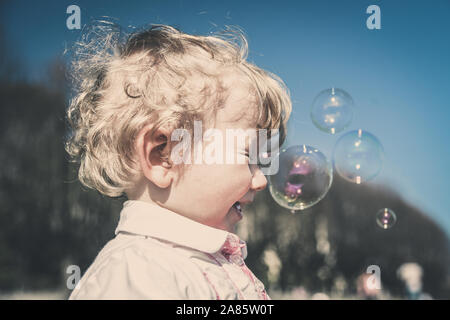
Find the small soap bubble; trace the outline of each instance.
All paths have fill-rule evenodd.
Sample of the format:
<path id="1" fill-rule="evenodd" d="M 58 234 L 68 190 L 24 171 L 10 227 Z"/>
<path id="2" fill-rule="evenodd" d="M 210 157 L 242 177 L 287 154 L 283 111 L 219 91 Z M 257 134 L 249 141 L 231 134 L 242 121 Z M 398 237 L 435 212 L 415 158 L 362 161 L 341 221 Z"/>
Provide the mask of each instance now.
<path id="1" fill-rule="evenodd" d="M 370 133 L 361 129 L 359 129 L 346 133 L 340 137 L 336 143 L 333 154 L 333 160 L 334 168 L 340 176 L 349 181 L 358 184 L 372 179 L 378 175 L 383 166 L 384 152 L 382 145 L 376 137 Z"/>
<path id="2" fill-rule="evenodd" d="M 328 133 L 335 134 L 344 130 L 351 123 L 353 116 L 353 109 L 354 103 L 352 97 L 344 90 L 336 88 L 331 88 L 322 91 L 317 95 L 313 102 L 310 115 L 313 122 L 316 127 L 321 130 Z"/>
<path id="3" fill-rule="evenodd" d="M 326 194 L 330 188 L 332 183 L 332 166 L 325 156 L 317 149 L 305 145 L 299 146 L 292 146 L 281 151 L 278 155 L 276 160 L 279 161 L 279 169 L 276 174 L 268 176 L 270 193 L 276 202 L 281 206 L 288 209 L 292 212 L 296 210 L 303 210 L 312 206 L 319 202 Z"/>
<path id="4" fill-rule="evenodd" d="M 394 211 L 388 208 L 384 208 L 379 210 L 376 215 L 376 221 L 379 227 L 383 229 L 388 229 L 394 226 L 397 220 L 397 219 L 396 215 Z"/>

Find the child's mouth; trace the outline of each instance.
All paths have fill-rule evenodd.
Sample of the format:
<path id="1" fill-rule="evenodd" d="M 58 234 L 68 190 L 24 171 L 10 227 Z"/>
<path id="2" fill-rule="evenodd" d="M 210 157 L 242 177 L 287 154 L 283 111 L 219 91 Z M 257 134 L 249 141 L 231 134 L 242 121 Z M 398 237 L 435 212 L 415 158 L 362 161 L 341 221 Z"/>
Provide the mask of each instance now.
<path id="1" fill-rule="evenodd" d="M 242 210 L 240 203 L 238 201 L 234 203 L 232 207 L 233 207 L 241 218 L 243 217 Z"/>

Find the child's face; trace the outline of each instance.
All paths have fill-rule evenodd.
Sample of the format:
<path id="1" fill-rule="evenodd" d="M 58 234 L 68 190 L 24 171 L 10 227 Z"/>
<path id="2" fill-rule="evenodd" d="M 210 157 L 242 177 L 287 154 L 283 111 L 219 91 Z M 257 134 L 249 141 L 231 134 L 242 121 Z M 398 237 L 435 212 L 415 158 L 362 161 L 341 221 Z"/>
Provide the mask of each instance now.
<path id="1" fill-rule="evenodd" d="M 174 179 L 168 198 L 164 205 L 169 209 L 201 223 L 217 228 L 233 232 L 238 221 L 242 219 L 242 212 L 234 205 L 237 201 L 242 206 L 252 201 L 256 192 L 266 187 L 267 181 L 257 164 L 249 164 L 249 150 L 250 138 L 245 138 L 246 146 L 240 145 L 235 140 L 234 147 L 223 152 L 225 158 L 226 152 L 233 153 L 237 158 L 241 158 L 244 163 L 240 163 L 208 164 L 204 163 L 198 164 L 194 163 L 185 165 L 183 173 Z M 249 129 L 256 129 L 255 117 L 256 107 L 254 102 L 250 98 L 249 91 L 245 85 L 234 82 L 227 101 L 227 105 L 216 113 L 214 128 L 220 130 L 225 140 L 227 129 L 241 129 L 245 132 Z M 203 153 L 207 148 L 211 142 L 203 141 Z M 203 124 L 203 133 L 207 130 Z M 226 144 L 224 140 L 224 149 Z"/>

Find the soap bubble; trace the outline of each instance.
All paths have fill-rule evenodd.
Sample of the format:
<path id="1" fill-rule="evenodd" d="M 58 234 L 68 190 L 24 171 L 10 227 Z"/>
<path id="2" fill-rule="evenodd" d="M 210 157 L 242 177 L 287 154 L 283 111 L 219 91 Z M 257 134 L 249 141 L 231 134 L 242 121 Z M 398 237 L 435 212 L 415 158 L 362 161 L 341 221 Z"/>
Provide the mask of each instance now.
<path id="1" fill-rule="evenodd" d="M 384 208 L 384 209 L 379 210 L 376 215 L 376 221 L 379 227 L 383 228 L 384 229 L 388 229 L 392 227 L 396 223 L 397 219 L 396 215 L 394 211 L 388 208 Z"/>
<path id="2" fill-rule="evenodd" d="M 276 174 L 268 176 L 270 193 L 276 202 L 283 207 L 291 210 L 302 210 L 311 207 L 320 201 L 327 194 L 332 182 L 332 166 L 324 155 L 318 150 L 310 146 L 303 145 L 299 146 L 292 146 L 287 149 L 283 149 L 274 160 L 279 162 L 279 169 Z"/>
<path id="3" fill-rule="evenodd" d="M 350 131 L 339 138 L 334 148 L 333 157 L 334 168 L 340 176 L 349 181 L 359 184 L 364 181 L 372 179 L 379 174 L 383 165 L 384 153 L 382 145 L 376 137 L 370 133 L 361 129 L 358 130 Z"/>
<path id="4" fill-rule="evenodd" d="M 316 97 L 313 102 L 310 115 L 315 126 L 319 129 L 328 133 L 334 134 L 343 131 L 351 123 L 353 115 L 353 107 L 354 103 L 352 97 L 344 90 L 336 88 L 332 88 L 321 91 Z"/>

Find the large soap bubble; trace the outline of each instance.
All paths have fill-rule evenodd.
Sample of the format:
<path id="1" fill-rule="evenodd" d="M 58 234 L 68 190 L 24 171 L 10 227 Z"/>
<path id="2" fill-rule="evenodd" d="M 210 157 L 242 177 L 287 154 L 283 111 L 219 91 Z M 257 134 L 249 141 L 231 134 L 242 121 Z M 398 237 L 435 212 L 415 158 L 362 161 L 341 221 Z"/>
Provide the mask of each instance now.
<path id="1" fill-rule="evenodd" d="M 338 139 L 333 152 L 333 161 L 335 170 L 340 176 L 349 181 L 359 184 L 365 181 L 372 179 L 379 174 L 383 166 L 384 152 L 383 148 L 379 140 L 369 132 L 360 129 L 346 133 Z"/>
<path id="2" fill-rule="evenodd" d="M 352 98 L 348 93 L 341 89 L 336 88 L 332 88 L 321 91 L 316 97 L 313 102 L 310 115 L 313 122 L 317 128 L 325 132 L 333 134 L 343 131 L 351 123 L 353 116 L 353 109 L 354 103 Z"/>
<path id="3" fill-rule="evenodd" d="M 282 150 L 274 161 L 279 161 L 279 168 L 278 173 L 268 176 L 270 193 L 276 202 L 283 207 L 292 210 L 302 210 L 310 207 L 314 205 L 324 198 L 332 183 L 332 166 L 325 156 L 318 150 L 310 146 L 303 145 L 299 146 L 294 146 Z"/>

